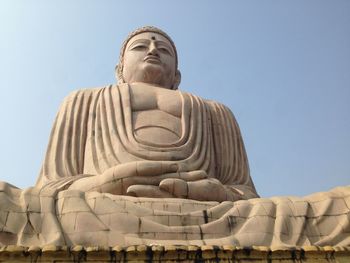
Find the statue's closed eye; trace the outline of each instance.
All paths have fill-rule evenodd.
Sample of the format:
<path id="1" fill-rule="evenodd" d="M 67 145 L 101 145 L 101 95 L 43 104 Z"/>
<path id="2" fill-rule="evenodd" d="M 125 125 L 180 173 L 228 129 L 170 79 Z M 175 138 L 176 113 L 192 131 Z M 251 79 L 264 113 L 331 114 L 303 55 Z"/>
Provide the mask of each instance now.
<path id="1" fill-rule="evenodd" d="M 133 46 L 128 50 L 143 50 L 147 49 L 147 46 L 143 44 L 138 44 Z"/>
<path id="2" fill-rule="evenodd" d="M 161 47 L 157 49 L 162 52 L 167 54 L 171 54 L 169 50 L 167 48 Z"/>

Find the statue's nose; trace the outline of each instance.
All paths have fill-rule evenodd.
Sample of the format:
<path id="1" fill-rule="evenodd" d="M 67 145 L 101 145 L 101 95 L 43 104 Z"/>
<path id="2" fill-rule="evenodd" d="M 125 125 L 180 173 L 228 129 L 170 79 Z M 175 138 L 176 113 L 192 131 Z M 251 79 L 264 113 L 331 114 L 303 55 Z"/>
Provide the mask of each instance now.
<path id="1" fill-rule="evenodd" d="M 149 47 L 148 54 L 150 55 L 159 56 L 158 50 L 154 42 L 151 42 Z"/>

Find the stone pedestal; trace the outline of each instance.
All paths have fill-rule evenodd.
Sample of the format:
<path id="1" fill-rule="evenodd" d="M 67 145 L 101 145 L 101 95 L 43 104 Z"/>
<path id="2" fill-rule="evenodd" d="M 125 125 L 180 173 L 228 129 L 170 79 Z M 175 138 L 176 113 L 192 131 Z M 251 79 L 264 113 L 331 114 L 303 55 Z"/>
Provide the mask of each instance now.
<path id="1" fill-rule="evenodd" d="M 0 248 L 0 262 L 40 262 L 44 263 L 63 262 L 150 262 L 242 262 L 254 262 L 265 263 L 281 262 L 285 263 L 290 262 L 303 262 L 307 263 L 318 262 L 350 262 L 350 247 L 326 247 L 308 246 L 295 248 L 279 247 L 265 247 L 261 246 L 257 247 L 213 246 L 146 246 L 115 247 L 85 247 L 81 246 L 67 247 L 50 246 L 36 247 L 4 246 Z"/>

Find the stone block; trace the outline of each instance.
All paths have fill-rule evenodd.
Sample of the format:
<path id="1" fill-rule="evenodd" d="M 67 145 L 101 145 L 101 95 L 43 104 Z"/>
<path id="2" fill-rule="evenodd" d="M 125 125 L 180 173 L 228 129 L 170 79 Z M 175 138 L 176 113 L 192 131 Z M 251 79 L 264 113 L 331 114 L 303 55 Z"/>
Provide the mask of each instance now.
<path id="1" fill-rule="evenodd" d="M 7 232 L 16 233 L 14 234 L 20 233 L 21 229 L 23 225 L 27 224 L 27 217 L 26 213 L 18 212 L 9 212 L 7 218 L 5 226 L 3 230 L 3 231 Z"/>
<path id="2" fill-rule="evenodd" d="M 54 206 L 55 208 L 55 199 L 53 197 L 49 197 L 41 196 L 40 198 L 40 202 L 41 212 L 43 213 L 55 211 Z"/>
<path id="3" fill-rule="evenodd" d="M 62 214 L 74 212 L 87 212 L 91 211 L 91 209 L 87 204 L 85 201 L 85 199 L 74 196 L 72 197 L 64 198 L 63 206 L 62 210 Z"/>
<path id="4" fill-rule="evenodd" d="M 134 215 L 125 213 L 120 213 L 116 212 L 111 214 L 110 215 L 110 224 L 109 226 L 111 230 L 118 231 L 125 233 L 131 233 L 129 234 L 137 233 L 139 232 L 140 222 L 141 222 L 140 218 Z"/>
<path id="5" fill-rule="evenodd" d="M 79 233 L 80 232 L 87 232 L 92 231 L 90 232 L 102 231 L 106 231 L 110 229 L 105 225 L 104 225 L 102 221 L 97 218 L 93 213 L 89 212 L 78 212 L 76 217 L 74 231 Z"/>
<path id="6" fill-rule="evenodd" d="M 73 213 L 68 213 L 62 214 L 61 219 L 60 217 L 60 221 L 62 228 L 63 232 L 68 233 L 74 233 L 75 229 L 76 219 L 78 213 L 76 212 L 71 212 Z"/>

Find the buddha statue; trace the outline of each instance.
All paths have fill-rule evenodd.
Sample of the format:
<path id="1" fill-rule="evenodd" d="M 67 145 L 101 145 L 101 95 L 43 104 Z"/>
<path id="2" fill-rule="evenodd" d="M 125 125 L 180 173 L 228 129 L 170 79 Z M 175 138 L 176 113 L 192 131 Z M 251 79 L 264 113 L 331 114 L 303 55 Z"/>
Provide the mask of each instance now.
<path id="1" fill-rule="evenodd" d="M 50 187 L 60 189 L 75 189 L 120 195 L 130 195 L 139 197 L 178 198 L 185 198 L 204 201 L 233 201 L 258 197 L 249 174 L 248 161 L 238 126 L 230 110 L 222 104 L 206 100 L 178 90 L 181 76 L 178 66 L 178 60 L 176 48 L 170 37 L 164 32 L 154 27 L 143 27 L 131 33 L 121 48 L 119 65 L 115 68 L 119 84 L 95 89 L 81 90 L 73 93 L 65 99 L 56 119 L 41 173 L 37 183 L 37 188 Z"/>
<path id="2" fill-rule="evenodd" d="M 0 182 L 0 245 L 40 246 L 49 245 L 68 246 L 79 245 L 88 246 L 173 245 L 203 245 L 268 246 L 289 247 L 314 245 L 321 246 L 350 246 L 350 186 L 339 187 L 323 193 L 317 193 L 304 197 L 285 197 L 259 198 L 250 176 L 247 158 L 239 128 L 230 110 L 222 104 L 201 98 L 178 89 L 181 79 L 176 48 L 170 36 L 155 27 L 143 27 L 131 33 L 122 46 L 116 72 L 118 84 L 72 92 L 63 102 L 54 123 L 40 174 L 35 186 L 23 190 L 4 182 Z"/>

